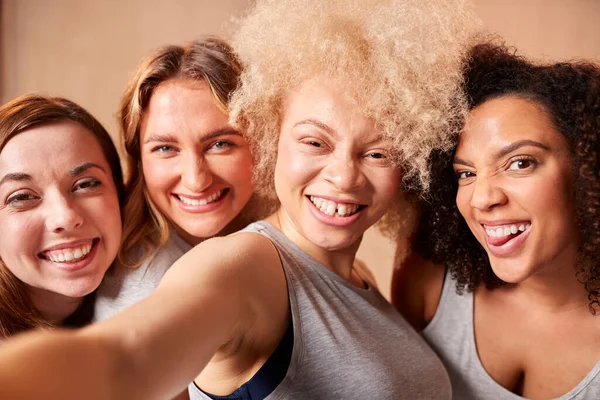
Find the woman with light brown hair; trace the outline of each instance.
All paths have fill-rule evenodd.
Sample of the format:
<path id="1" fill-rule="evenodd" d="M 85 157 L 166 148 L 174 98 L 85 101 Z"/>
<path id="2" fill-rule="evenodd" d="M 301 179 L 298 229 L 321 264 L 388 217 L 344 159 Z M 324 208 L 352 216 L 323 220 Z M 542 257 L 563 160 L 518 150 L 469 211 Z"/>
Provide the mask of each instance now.
<path id="1" fill-rule="evenodd" d="M 183 46 L 167 46 L 159 49 L 142 61 L 124 94 L 119 113 L 119 120 L 129 174 L 124 212 L 123 242 L 119 253 L 117 265 L 108 272 L 99 290 L 95 308 L 95 320 L 102 320 L 149 295 L 155 288 L 166 271 L 177 259 L 206 238 L 228 234 L 243 228 L 250 220 L 248 212 L 242 213 L 252 195 L 252 159 L 248 144 L 240 132 L 232 128 L 228 122 L 228 103 L 231 92 L 238 86 L 241 68 L 230 46 L 218 38 L 207 38 L 190 42 Z"/>
<path id="2" fill-rule="evenodd" d="M 120 200 L 124 192 L 120 165 L 118 155 L 109 135 L 97 120 L 81 107 L 65 99 L 38 95 L 28 95 L 12 100 L 0 108 L 0 337 L 6 337 L 26 330 L 59 326 L 80 326 L 89 321 L 93 293 L 116 256 L 121 236 Z"/>

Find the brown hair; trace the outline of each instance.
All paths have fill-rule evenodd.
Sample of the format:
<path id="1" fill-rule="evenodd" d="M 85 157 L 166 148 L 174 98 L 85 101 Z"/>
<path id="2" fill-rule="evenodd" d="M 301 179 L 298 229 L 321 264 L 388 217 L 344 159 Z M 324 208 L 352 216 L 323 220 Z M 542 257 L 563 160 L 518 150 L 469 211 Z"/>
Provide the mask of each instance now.
<path id="1" fill-rule="evenodd" d="M 140 140 L 140 125 L 144 111 L 148 105 L 152 95 L 158 86 L 167 81 L 180 78 L 205 81 L 209 85 L 216 104 L 226 113 L 228 109 L 229 96 L 238 85 L 241 68 L 230 46 L 225 42 L 216 38 L 193 41 L 183 46 L 167 46 L 160 49 L 142 61 L 123 95 L 119 115 L 122 141 L 125 149 L 129 175 L 127 186 L 127 194 L 124 209 L 124 224 L 122 245 L 117 259 L 125 266 L 136 267 L 142 263 L 152 249 L 162 246 L 168 239 L 170 231 L 169 223 L 164 215 L 154 205 L 146 191 L 141 165 Z M 132 249 L 141 244 L 140 253 L 136 252 L 132 259 Z"/>
<path id="2" fill-rule="evenodd" d="M 74 122 L 90 131 L 96 138 L 111 169 L 112 176 L 121 204 L 125 193 L 118 153 L 108 133 L 98 121 L 84 109 L 76 104 L 63 98 L 30 94 L 15 99 L 0 107 L 0 152 L 10 139 L 21 132 L 37 127 L 63 121 L 70 121 Z M 0 258 L 0 337 L 5 337 L 25 330 L 52 326 L 49 322 L 45 321 L 33 306 L 27 294 L 25 284 L 14 276 Z M 78 324 L 77 317 L 73 314 L 65 323 Z M 80 314 L 81 309 L 75 314 Z"/>

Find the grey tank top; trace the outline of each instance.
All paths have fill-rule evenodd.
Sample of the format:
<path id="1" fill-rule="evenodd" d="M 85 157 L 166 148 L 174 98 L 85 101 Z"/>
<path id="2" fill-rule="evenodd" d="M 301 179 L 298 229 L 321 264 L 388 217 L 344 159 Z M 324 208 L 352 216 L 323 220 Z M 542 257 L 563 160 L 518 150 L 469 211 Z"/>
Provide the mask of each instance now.
<path id="1" fill-rule="evenodd" d="M 520 400 L 525 399 L 511 392 L 495 381 L 487 372 L 480 361 L 475 344 L 473 324 L 473 293 L 456 294 L 455 282 L 447 271 L 438 308 L 431 322 L 423 331 L 423 335 L 445 364 L 452 382 L 453 398 L 462 400 L 479 399 L 510 400 Z M 600 360 L 586 377 L 572 390 L 557 399 L 560 400 L 576 399 L 581 400 L 600 400 Z"/>
<path id="2" fill-rule="evenodd" d="M 287 281 L 294 336 L 292 355 L 286 376 L 266 399 L 448 399 L 452 397 L 449 378 L 441 362 L 420 336 L 374 288 L 362 289 L 354 286 L 312 258 L 271 225 L 262 220 L 246 227 L 242 232 L 256 232 L 270 239 L 278 251 Z M 191 400 L 210 399 L 191 383 L 189 390 Z"/>

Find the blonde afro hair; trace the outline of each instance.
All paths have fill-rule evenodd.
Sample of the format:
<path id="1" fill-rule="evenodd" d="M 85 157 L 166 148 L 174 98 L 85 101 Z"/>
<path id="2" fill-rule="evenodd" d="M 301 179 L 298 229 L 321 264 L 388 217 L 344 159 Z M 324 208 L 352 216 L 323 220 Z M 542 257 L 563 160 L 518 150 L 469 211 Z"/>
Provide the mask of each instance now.
<path id="1" fill-rule="evenodd" d="M 405 182 L 424 193 L 428 191 L 429 181 L 428 157 L 433 149 L 448 149 L 466 114 L 466 107 L 461 88 L 462 69 L 477 19 L 468 9 L 464 0 L 258 0 L 256 5 L 241 22 L 232 44 L 244 68 L 241 79 L 242 85 L 233 95 L 230 105 L 232 123 L 245 131 L 256 161 L 255 176 L 258 190 L 274 193 L 273 178 L 283 101 L 288 92 L 307 78 L 325 75 L 342 84 L 358 107 L 365 115 L 374 119 L 387 138 L 392 141 L 395 160 L 403 169 Z"/>

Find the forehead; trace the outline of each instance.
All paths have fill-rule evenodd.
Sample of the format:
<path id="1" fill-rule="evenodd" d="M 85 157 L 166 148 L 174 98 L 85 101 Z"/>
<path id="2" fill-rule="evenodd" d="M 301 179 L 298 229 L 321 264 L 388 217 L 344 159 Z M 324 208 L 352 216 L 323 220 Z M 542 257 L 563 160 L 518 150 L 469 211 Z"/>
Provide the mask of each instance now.
<path id="1" fill-rule="evenodd" d="M 545 144 L 550 147 L 567 146 L 566 138 L 557 130 L 543 106 L 522 98 L 511 96 L 506 96 L 487 101 L 471 110 L 464 129 L 460 136 L 456 154 L 461 156 L 472 155 L 485 155 L 487 150 L 498 149 L 520 140 L 531 140 Z"/>
<path id="2" fill-rule="evenodd" d="M 283 110 L 283 124 L 293 124 L 308 119 L 317 120 L 339 132 L 356 132 L 376 134 L 374 119 L 367 117 L 353 98 L 344 89 L 343 85 L 336 81 L 325 77 L 318 77 L 306 80 L 289 92 L 285 98 Z"/>
<path id="3" fill-rule="evenodd" d="M 155 132 L 175 134 L 182 131 L 195 131 L 214 126 L 222 127 L 228 123 L 228 117 L 216 104 L 209 85 L 203 81 L 196 81 L 184 79 L 173 79 L 163 83 L 156 88 L 143 115 L 141 127 L 142 135 L 148 130 Z"/>
<path id="4" fill-rule="evenodd" d="M 100 145 L 93 134 L 88 130 L 80 125 L 73 122 L 59 122 L 26 130 L 15 135 L 8 141 L 0 153 L 0 174 L 11 172 L 22 172 L 34 175 L 50 173 L 64 168 L 68 169 L 85 162 L 93 162 L 109 168 L 102 152 Z"/>

